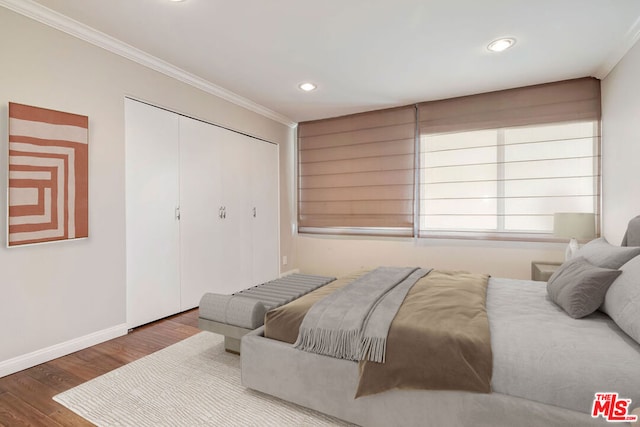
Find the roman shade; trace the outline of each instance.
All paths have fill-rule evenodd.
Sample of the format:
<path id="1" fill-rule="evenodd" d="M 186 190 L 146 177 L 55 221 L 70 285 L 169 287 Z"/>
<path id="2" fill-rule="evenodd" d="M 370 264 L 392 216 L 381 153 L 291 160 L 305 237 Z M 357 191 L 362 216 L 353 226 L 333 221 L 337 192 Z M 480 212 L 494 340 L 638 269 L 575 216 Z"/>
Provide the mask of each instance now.
<path id="1" fill-rule="evenodd" d="M 419 232 L 421 236 L 450 236 L 529 240 L 552 238 L 554 212 L 584 212 L 598 215 L 600 175 L 600 81 L 593 78 L 577 79 L 418 104 L 418 123 L 420 135 L 420 211 Z"/>
<path id="2" fill-rule="evenodd" d="M 588 77 L 456 98 L 421 103 L 416 105 L 301 123 L 298 128 L 298 231 L 309 233 L 354 234 L 420 236 L 532 240 L 553 240 L 553 217 L 555 212 L 581 212 L 595 214 L 598 223 L 600 196 L 600 80 Z"/>
<path id="3" fill-rule="evenodd" d="M 299 181 L 298 223 L 300 232 L 371 234 L 413 235 L 415 177 L 415 106 L 408 106 L 322 120 L 300 123 L 298 127 L 298 177 Z"/>
<path id="4" fill-rule="evenodd" d="M 418 104 L 418 120 L 421 133 L 442 133 L 521 126 L 538 124 L 592 120 L 599 120 L 601 115 L 600 90 L 600 80 L 589 77 L 537 85 L 422 103 Z"/>

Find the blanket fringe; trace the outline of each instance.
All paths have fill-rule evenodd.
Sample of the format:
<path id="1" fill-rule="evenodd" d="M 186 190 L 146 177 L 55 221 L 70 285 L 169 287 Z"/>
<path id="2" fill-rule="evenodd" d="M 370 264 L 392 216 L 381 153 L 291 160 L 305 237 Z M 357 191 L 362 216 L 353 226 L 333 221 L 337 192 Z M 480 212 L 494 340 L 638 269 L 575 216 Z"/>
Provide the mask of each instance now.
<path id="1" fill-rule="evenodd" d="M 301 328 L 297 341 L 294 343 L 294 347 L 307 351 L 316 353 L 354 361 L 368 360 L 374 362 L 381 363 L 385 363 L 386 341 L 386 337 L 362 337 L 358 330 L 334 330 L 310 328 Z"/>
<path id="2" fill-rule="evenodd" d="M 362 346 L 360 354 L 359 360 L 368 360 L 374 362 L 381 363 L 385 363 L 386 345 L 387 337 L 364 337 L 362 340 Z"/>
<path id="3" fill-rule="evenodd" d="M 361 348 L 358 330 L 334 330 L 311 328 L 301 328 L 297 341 L 294 344 L 295 347 L 303 350 L 349 360 L 358 360 L 361 352 Z"/>

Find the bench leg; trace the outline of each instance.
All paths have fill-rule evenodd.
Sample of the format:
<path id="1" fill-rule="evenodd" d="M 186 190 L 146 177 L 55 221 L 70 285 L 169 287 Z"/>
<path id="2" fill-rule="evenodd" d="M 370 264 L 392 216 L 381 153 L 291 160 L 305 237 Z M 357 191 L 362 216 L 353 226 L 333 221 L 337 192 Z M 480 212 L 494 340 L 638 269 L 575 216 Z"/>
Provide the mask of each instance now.
<path id="1" fill-rule="evenodd" d="M 240 355 L 240 339 L 235 338 L 227 336 L 225 336 L 225 350 L 228 352 Z"/>

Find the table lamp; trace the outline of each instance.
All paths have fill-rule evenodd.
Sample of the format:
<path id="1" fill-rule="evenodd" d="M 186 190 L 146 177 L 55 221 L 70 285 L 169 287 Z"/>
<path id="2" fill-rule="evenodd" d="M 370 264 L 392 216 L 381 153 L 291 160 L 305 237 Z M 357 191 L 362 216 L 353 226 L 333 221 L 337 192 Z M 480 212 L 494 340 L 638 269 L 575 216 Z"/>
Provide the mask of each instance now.
<path id="1" fill-rule="evenodd" d="M 596 237 L 595 222 L 595 214 L 591 213 L 562 213 L 554 213 L 554 227 L 553 234 L 557 237 L 570 239 L 569 244 L 565 252 L 565 259 L 568 260 L 572 258 L 579 247 L 578 239 L 583 240 L 592 239 Z"/>

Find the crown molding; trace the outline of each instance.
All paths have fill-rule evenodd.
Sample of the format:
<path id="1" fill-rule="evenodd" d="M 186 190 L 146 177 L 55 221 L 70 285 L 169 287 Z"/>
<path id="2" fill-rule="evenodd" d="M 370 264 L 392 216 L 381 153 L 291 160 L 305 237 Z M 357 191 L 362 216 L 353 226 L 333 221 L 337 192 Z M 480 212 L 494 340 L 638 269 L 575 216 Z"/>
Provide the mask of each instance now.
<path id="1" fill-rule="evenodd" d="M 630 28 L 617 49 L 615 49 L 597 69 L 594 76 L 602 80 L 606 77 L 629 51 L 640 39 L 640 18 L 638 18 Z"/>
<path id="2" fill-rule="evenodd" d="M 0 5 L 15 12 L 54 28 L 135 62 L 146 67 L 164 74 L 168 76 L 268 118 L 293 128 L 298 124 L 287 117 L 210 82 L 110 36 L 30 0 L 0 0 Z"/>

